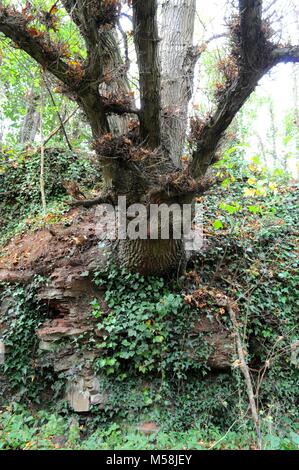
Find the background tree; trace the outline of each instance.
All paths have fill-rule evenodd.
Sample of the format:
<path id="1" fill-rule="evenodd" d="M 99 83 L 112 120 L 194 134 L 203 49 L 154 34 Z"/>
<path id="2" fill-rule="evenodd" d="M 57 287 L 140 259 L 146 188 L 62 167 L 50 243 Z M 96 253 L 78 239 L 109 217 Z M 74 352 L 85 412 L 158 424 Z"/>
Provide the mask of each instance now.
<path id="1" fill-rule="evenodd" d="M 161 7 L 162 29 L 158 30 L 157 14 L 159 6 L 156 0 L 123 2 L 116 0 L 61 0 L 46 11 L 24 2 L 22 8 L 14 6 L 14 2 L 0 2 L 0 32 L 12 41 L 13 45 L 29 54 L 42 68 L 44 72 L 58 80 L 60 89 L 81 107 L 91 128 L 98 161 L 101 166 L 105 185 L 101 198 L 83 203 L 89 206 L 104 200 L 117 204 L 118 195 L 126 195 L 128 203 L 189 203 L 209 185 L 207 170 L 215 162 L 219 144 L 231 122 L 255 88 L 262 76 L 279 62 L 299 62 L 299 46 L 278 43 L 274 31 L 270 25 L 269 4 L 264 9 L 262 0 L 239 0 L 228 24 L 230 52 L 219 64 L 223 74 L 223 81 L 217 84 L 215 109 L 205 117 L 195 116 L 191 122 L 189 162 L 182 167 L 181 158 L 188 126 L 187 111 L 192 93 L 195 65 L 206 45 L 193 46 L 195 0 L 179 0 L 163 1 Z M 128 268 L 148 274 L 164 274 L 180 267 L 184 258 L 184 248 L 182 240 L 138 240 L 118 240 L 116 253 L 119 262 Z M 123 35 L 123 52 L 119 44 L 117 29 L 125 3 L 132 9 L 133 23 L 133 35 L 139 73 L 140 108 L 136 108 L 128 76 L 128 63 L 126 51 L 127 37 Z M 78 38 L 76 48 L 63 31 L 60 23 L 67 13 L 70 26 Z"/>

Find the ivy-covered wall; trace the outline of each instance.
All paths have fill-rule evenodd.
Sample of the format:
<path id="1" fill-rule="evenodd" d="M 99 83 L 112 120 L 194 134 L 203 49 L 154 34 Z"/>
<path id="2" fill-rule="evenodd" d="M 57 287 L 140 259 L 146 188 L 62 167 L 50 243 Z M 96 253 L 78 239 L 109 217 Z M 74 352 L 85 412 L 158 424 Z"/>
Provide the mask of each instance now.
<path id="1" fill-rule="evenodd" d="M 238 323 L 264 429 L 283 428 L 295 422 L 298 416 L 298 290 L 298 260 L 295 253 L 298 231 L 298 189 L 281 181 L 279 174 L 270 176 L 256 164 L 235 167 L 231 158 L 230 165 L 218 166 L 218 172 L 223 181 L 222 186 L 203 197 L 205 242 L 204 249 L 191 260 L 185 277 L 175 281 L 144 277 L 120 270 L 111 263 L 94 263 L 97 248 L 92 237 L 81 243 L 77 233 L 67 232 L 73 244 L 69 246 L 63 237 L 68 226 L 91 226 L 90 213 L 85 211 L 73 222 L 60 221 L 57 245 L 65 243 L 61 256 L 64 265 L 57 264 L 55 268 L 26 282 L 1 284 L 0 334 L 6 350 L 5 362 L 1 367 L 2 407 L 11 400 L 53 410 L 69 415 L 75 410 L 91 426 L 115 422 L 136 423 L 142 421 L 156 424 L 164 430 L 188 429 L 193 426 L 214 427 L 223 431 L 237 423 L 251 429 L 251 420 L 245 386 L 235 346 L 235 339 L 228 312 L 219 303 L 219 296 L 226 296 L 238 304 Z M 45 233 L 43 228 L 34 233 L 34 240 Z M 44 259 L 44 268 L 51 266 L 50 259 Z M 4 257 L 9 255 L 3 247 Z"/>

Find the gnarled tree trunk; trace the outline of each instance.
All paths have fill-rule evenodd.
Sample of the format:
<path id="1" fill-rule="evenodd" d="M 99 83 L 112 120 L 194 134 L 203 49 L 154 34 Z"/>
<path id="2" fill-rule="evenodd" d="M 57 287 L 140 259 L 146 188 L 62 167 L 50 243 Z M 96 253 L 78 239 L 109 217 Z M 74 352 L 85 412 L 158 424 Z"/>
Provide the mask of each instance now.
<path id="1" fill-rule="evenodd" d="M 104 179 L 104 193 L 93 201 L 81 201 L 77 203 L 88 207 L 105 202 L 116 205 L 120 196 L 127 196 L 127 204 L 142 203 L 148 208 L 151 204 L 183 204 L 192 202 L 193 198 L 206 188 L 205 176 L 208 168 L 213 163 L 217 146 L 234 117 L 255 88 L 260 78 L 279 62 L 299 62 L 299 46 L 278 45 L 271 41 L 272 30 L 263 17 L 262 0 L 239 0 L 239 9 L 229 22 L 231 51 L 227 59 L 229 70 L 225 83 L 218 93 L 218 101 L 211 115 L 202 117 L 198 116 L 192 121 L 190 140 L 190 162 L 181 167 L 181 155 L 185 140 L 187 125 L 188 104 L 192 93 L 194 68 L 199 53 L 204 47 L 194 48 L 193 43 L 195 0 L 163 0 L 160 12 L 157 0 L 131 0 L 128 4 L 133 11 L 133 34 L 139 72 L 140 109 L 136 109 L 130 90 L 127 72 L 127 59 L 123 59 L 118 39 L 117 26 L 121 18 L 123 2 L 119 0 L 63 0 L 62 4 L 70 17 L 79 29 L 86 46 L 86 59 L 76 59 L 75 63 L 63 54 L 61 46 L 54 33 L 36 33 L 30 23 L 34 12 L 28 4 L 24 10 L 0 5 L 0 32 L 9 38 L 63 84 L 63 89 L 75 99 L 84 112 L 92 130 L 95 148 Z M 116 257 L 123 266 L 149 274 L 176 273 L 183 263 L 184 255 L 183 241 L 170 237 L 165 241 L 161 237 L 157 240 L 118 240 L 115 249 Z M 159 32 L 157 15 L 161 26 Z"/>

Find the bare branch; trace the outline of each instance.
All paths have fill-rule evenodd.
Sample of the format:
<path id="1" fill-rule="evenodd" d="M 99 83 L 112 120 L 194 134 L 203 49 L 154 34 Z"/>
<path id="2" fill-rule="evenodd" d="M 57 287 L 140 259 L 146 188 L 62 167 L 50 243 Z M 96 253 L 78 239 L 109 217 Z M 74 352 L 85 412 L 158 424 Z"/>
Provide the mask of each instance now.
<path id="1" fill-rule="evenodd" d="M 279 47 L 273 50 L 272 55 L 273 60 L 274 64 L 275 65 L 279 63 L 285 63 L 292 62 L 294 63 L 299 62 L 299 47 L 298 45 L 296 46 L 291 46 Z"/>
<path id="2" fill-rule="evenodd" d="M 251 412 L 254 425 L 257 437 L 258 447 L 261 451 L 262 447 L 262 442 L 260 425 L 260 421 L 257 409 L 256 400 L 255 393 L 254 395 L 253 387 L 248 366 L 246 362 L 245 356 L 244 352 L 241 338 L 239 332 L 238 324 L 233 306 L 230 302 L 227 302 L 227 309 L 233 326 L 236 339 L 237 350 L 239 358 L 240 364 L 240 368 L 243 374 L 245 381 Z"/>
<path id="3" fill-rule="evenodd" d="M 83 207 L 88 208 L 92 207 L 96 205 L 108 203 L 110 204 L 113 202 L 112 201 L 111 197 L 107 196 L 106 197 L 100 196 L 99 197 L 92 199 L 88 199 L 71 201 L 69 204 L 70 206 L 75 207 Z"/>
<path id="4" fill-rule="evenodd" d="M 161 141 L 161 112 L 160 81 L 160 66 L 158 54 L 159 44 L 157 21 L 157 0 L 133 0 L 133 15 L 134 37 L 135 45 L 137 53 L 137 60 L 139 69 L 141 102 L 140 125 L 141 139 L 146 142 L 151 148 L 155 148 L 159 146 Z"/>
<path id="5" fill-rule="evenodd" d="M 60 123 L 60 126 L 62 130 L 68 146 L 69 150 L 71 151 L 73 150 L 67 134 L 66 132 L 62 118 L 56 104 L 56 102 L 51 91 L 50 87 L 44 74 L 43 73 L 42 77 L 46 87 L 48 93 L 50 97 L 52 103 L 54 107 Z"/>
<path id="6" fill-rule="evenodd" d="M 55 135 L 62 129 L 62 125 L 61 124 L 55 128 L 45 139 L 44 141 L 44 145 L 46 145 L 52 138 Z M 72 118 L 79 109 L 79 107 L 76 107 L 63 121 L 63 126 Z"/>
<path id="7" fill-rule="evenodd" d="M 85 76 L 89 88 L 93 90 L 93 95 L 100 93 L 101 97 L 103 111 L 109 115 L 107 119 L 110 131 L 120 135 L 127 131 L 127 119 L 126 114 L 133 112 L 134 107 L 133 99 L 129 106 L 107 102 L 107 95 L 112 93 L 120 96 L 129 91 L 127 75 L 128 62 L 124 66 L 119 46 L 118 37 L 115 28 L 119 23 L 120 8 L 121 2 L 110 2 L 99 0 L 90 1 L 82 0 L 63 0 L 63 4 L 70 16 L 78 27 L 86 43 L 87 51 L 87 62 Z M 93 135 L 101 133 L 97 131 Z"/>

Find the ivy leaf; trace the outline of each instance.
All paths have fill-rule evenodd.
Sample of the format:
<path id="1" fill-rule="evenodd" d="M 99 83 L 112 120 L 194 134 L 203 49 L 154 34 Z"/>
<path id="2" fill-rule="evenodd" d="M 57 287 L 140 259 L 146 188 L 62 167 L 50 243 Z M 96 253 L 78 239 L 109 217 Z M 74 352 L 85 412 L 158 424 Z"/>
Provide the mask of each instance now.
<path id="1" fill-rule="evenodd" d="M 164 341 L 164 337 L 161 335 L 157 336 L 155 336 L 153 340 L 154 343 L 162 343 Z"/>

